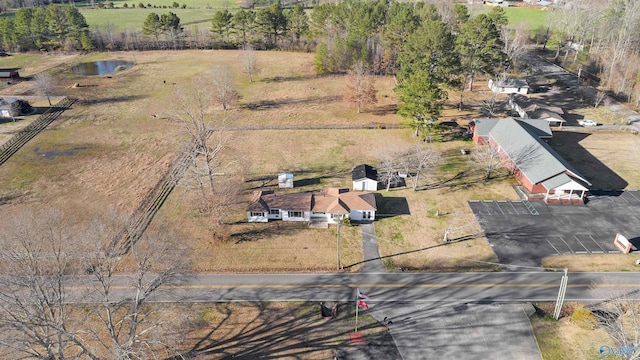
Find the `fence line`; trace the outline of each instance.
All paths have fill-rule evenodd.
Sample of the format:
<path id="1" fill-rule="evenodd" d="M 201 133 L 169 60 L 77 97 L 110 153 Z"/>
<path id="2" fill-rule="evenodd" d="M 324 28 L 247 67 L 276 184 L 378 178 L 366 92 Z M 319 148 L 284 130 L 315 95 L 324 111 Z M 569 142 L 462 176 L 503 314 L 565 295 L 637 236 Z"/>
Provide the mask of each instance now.
<path id="1" fill-rule="evenodd" d="M 76 99 L 66 97 L 48 109 L 33 122 L 18 132 L 0 147 L 0 166 L 4 163 L 30 140 L 43 130 L 55 120 L 76 101 Z"/>

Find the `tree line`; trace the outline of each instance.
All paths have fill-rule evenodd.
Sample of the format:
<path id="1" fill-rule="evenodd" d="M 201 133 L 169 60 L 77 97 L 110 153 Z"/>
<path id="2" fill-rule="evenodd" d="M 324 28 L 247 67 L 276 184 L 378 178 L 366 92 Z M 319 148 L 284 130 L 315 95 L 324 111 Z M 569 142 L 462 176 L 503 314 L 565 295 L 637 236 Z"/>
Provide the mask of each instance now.
<path id="1" fill-rule="evenodd" d="M 75 7 L 65 7 L 58 5 L 50 5 L 45 7 L 21 8 L 16 12 L 14 17 L 6 17 L 0 18 L 0 38 L 2 47 L 8 51 L 50 50 L 62 48 L 66 50 L 93 50 L 92 42 L 86 21 L 83 15 Z"/>
<path id="2" fill-rule="evenodd" d="M 545 46 L 554 52 L 554 57 L 556 61 L 576 72 L 588 73 L 599 77 L 601 90 L 618 95 L 621 100 L 633 103 L 636 107 L 640 107 L 640 0 L 598 0 L 594 1 L 574 0 L 570 6 L 553 8 L 549 17 Z"/>

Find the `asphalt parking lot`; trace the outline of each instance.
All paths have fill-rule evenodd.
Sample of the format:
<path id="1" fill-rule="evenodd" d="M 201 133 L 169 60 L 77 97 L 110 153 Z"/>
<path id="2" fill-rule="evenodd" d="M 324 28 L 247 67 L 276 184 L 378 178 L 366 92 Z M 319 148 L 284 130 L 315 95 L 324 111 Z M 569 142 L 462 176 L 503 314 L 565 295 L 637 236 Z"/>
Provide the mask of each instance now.
<path id="1" fill-rule="evenodd" d="M 640 191 L 601 191 L 589 197 L 588 205 L 548 205 L 541 201 L 468 201 L 469 205 L 483 228 L 484 232 L 501 263 L 528 266 L 540 266 L 542 259 L 548 256 L 564 254 L 597 254 L 620 253 L 613 243 L 616 233 L 621 233 L 631 240 L 636 247 L 640 247 Z"/>

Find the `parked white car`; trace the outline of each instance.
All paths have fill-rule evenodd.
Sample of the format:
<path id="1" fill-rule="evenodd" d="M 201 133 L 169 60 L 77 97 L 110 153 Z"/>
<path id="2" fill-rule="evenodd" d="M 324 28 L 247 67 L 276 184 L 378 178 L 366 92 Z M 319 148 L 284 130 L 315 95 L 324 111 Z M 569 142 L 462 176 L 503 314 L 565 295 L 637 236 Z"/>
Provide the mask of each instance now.
<path id="1" fill-rule="evenodd" d="M 580 120 L 578 121 L 579 125 L 587 127 L 592 126 L 596 126 L 598 125 L 595 121 L 591 120 Z"/>

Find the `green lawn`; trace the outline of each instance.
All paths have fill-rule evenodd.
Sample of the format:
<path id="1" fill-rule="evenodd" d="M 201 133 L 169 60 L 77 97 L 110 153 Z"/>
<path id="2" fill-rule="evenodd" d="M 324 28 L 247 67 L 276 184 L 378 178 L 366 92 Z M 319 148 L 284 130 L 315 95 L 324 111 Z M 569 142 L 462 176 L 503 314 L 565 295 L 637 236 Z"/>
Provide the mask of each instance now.
<path id="1" fill-rule="evenodd" d="M 42 54 L 15 53 L 10 56 L 0 57 L 0 68 L 26 68 L 34 66 L 40 64 L 47 59 L 43 60 Z"/>
<path id="2" fill-rule="evenodd" d="M 116 7 L 121 8 L 126 2 L 130 8 L 133 4 L 137 5 L 140 1 L 145 5 L 150 4 L 153 6 L 172 6 L 174 1 L 181 5 L 186 4 L 188 8 L 234 8 L 238 7 L 235 0 L 115 0 L 110 2 Z M 75 1 L 76 7 L 90 6 L 90 1 L 82 2 Z M 97 4 L 103 1 L 96 1 Z"/>
<path id="3" fill-rule="evenodd" d="M 513 25 L 523 23 L 529 23 L 529 30 L 535 30 L 541 27 L 545 27 L 547 23 L 548 13 L 547 11 L 540 10 L 532 8 L 516 7 L 506 7 L 504 9 L 507 16 L 509 20 L 509 23 Z"/>
<path id="4" fill-rule="evenodd" d="M 114 30 L 125 30 L 130 26 L 136 29 L 141 29 L 144 22 L 149 13 L 154 12 L 159 15 L 171 12 L 175 13 L 180 19 L 182 26 L 188 26 L 192 24 L 198 23 L 202 26 L 210 26 L 210 22 L 217 9 L 182 9 L 142 8 L 127 9 L 123 8 L 118 8 L 116 9 L 82 9 L 81 12 L 92 29 L 97 27 L 102 28 L 108 23 L 112 23 Z"/>

